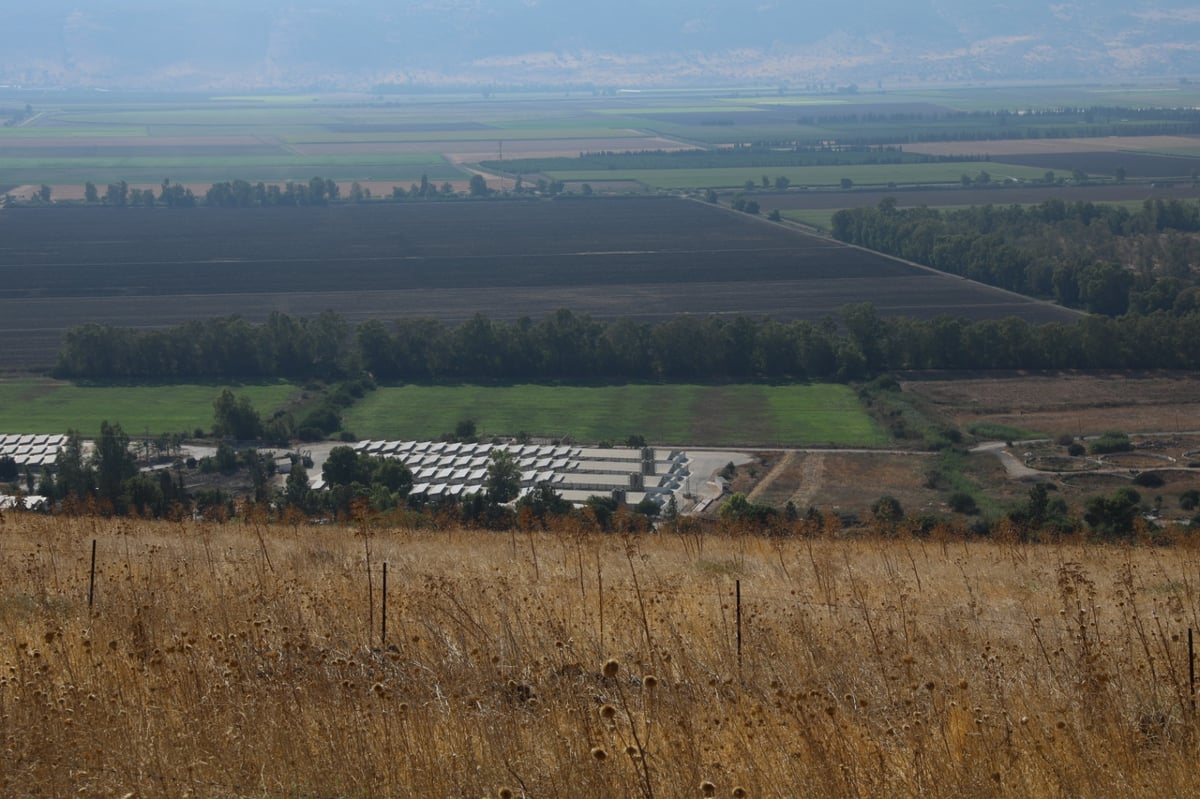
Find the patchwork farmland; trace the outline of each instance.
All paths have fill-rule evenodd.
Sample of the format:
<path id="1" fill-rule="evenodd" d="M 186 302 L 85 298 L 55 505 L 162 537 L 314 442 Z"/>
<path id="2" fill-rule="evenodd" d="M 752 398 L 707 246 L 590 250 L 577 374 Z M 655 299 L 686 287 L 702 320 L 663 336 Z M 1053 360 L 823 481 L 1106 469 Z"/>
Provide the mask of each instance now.
<path id="1" fill-rule="evenodd" d="M 1016 316 L 1035 322 L 1074 318 L 1071 312 L 702 203 L 665 198 L 502 201 L 256 209 L 14 208 L 0 212 L 0 279 L 8 289 L 0 302 L 0 338 L 5 342 L 0 368 L 40 369 L 51 366 L 65 330 L 89 322 L 132 327 L 163 327 L 198 318 L 235 314 L 259 321 L 275 310 L 303 316 L 331 309 L 354 321 L 422 316 L 456 323 L 481 312 L 499 320 L 541 316 L 561 306 L 603 318 L 663 319 L 676 314 L 744 314 L 785 319 L 821 319 L 849 303 L 872 301 L 883 314 L 928 317 L 947 314 L 978 318 Z"/>

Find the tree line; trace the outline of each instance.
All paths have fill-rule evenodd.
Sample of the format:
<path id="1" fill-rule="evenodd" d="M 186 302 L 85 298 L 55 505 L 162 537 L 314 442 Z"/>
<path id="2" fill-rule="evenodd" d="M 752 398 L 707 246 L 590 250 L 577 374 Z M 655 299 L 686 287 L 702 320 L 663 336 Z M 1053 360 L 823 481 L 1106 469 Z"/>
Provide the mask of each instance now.
<path id="1" fill-rule="evenodd" d="M 1200 241 L 1193 234 L 1200 231 L 1200 202 L 1150 199 L 1135 211 L 1119 206 L 1052 199 L 1035 206 L 975 206 L 967 209 L 942 211 L 925 207 L 900 209 L 893 198 L 885 198 L 877 207 L 840 210 L 832 218 L 832 234 L 837 239 L 1030 296 L 1051 299 L 1063 305 L 1117 317 L 1128 312 L 1147 314 L 1159 311 L 1184 314 L 1200 306 L 1197 287 L 1200 277 L 1194 265 L 1200 264 Z"/>
<path id="2" fill-rule="evenodd" d="M 355 326 L 330 311 L 309 319 L 275 312 L 259 325 L 236 316 L 188 322 L 166 330 L 145 330 L 89 324 L 67 332 L 54 375 L 65 378 L 108 379 L 339 379 L 366 371 L 381 381 L 506 380 L 548 381 L 633 380 L 797 380 L 850 381 L 898 369 L 1200 369 L 1200 311 L 1160 311 L 1116 317 L 1088 316 L 1076 322 L 1034 324 L 1015 318 L 976 321 L 947 315 L 929 320 L 882 317 L 870 303 L 845 306 L 835 320 L 786 322 L 748 317 L 680 316 L 653 324 L 624 319 L 605 321 L 562 309 L 540 320 L 497 321 L 481 315 L 454 326 L 431 319 L 402 319 L 389 325 L 375 319 Z"/>
<path id="3" fill-rule="evenodd" d="M 307 181 L 288 181 L 281 183 L 252 182 L 240 179 L 213 183 L 200 198 L 188 187 L 164 179 L 157 194 L 153 188 L 131 188 L 125 180 L 109 184 L 102 190 L 90 181 L 85 183 L 84 196 L 86 204 L 98 204 L 110 207 L 121 207 L 165 205 L 169 207 L 188 208 L 199 206 L 235 208 L 325 205 L 338 202 L 356 203 L 376 199 L 392 200 L 445 198 L 459 196 L 451 183 L 444 182 L 438 186 L 423 174 L 419 183 L 413 183 L 407 190 L 401 186 L 394 186 L 389 195 L 373 197 L 370 190 L 353 181 L 347 195 L 343 197 L 338 183 L 331 179 L 317 176 Z M 486 184 L 481 192 L 477 182 L 472 182 L 469 196 L 480 196 L 487 193 Z M 41 202 L 49 202 L 49 187 L 44 187 L 38 198 Z"/>

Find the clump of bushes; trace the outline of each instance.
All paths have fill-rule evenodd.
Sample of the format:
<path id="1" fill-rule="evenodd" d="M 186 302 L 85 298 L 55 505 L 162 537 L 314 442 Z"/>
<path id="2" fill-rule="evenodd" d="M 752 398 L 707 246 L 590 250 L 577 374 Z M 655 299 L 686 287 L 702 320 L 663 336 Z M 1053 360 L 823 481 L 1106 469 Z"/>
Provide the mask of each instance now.
<path id="1" fill-rule="evenodd" d="M 1106 454 L 1129 451 L 1134 448 L 1127 435 L 1118 431 L 1108 431 L 1090 443 L 1090 449 L 1093 454 Z"/>
<path id="2" fill-rule="evenodd" d="M 1165 482 L 1163 478 L 1158 473 L 1149 471 L 1144 471 L 1137 474 L 1132 480 L 1133 484 L 1141 487 L 1154 488 L 1161 487 Z"/>

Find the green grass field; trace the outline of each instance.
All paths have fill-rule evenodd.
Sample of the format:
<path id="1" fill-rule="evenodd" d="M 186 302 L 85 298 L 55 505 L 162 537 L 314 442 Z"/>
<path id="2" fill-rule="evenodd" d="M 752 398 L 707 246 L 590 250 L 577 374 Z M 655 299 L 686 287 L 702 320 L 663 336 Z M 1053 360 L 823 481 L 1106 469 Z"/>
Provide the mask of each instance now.
<path id="1" fill-rule="evenodd" d="M 620 441 L 635 433 L 654 443 L 716 446 L 830 444 L 846 446 L 882 446 L 888 439 L 861 406 L 852 389 L 841 385 L 738 385 L 722 386 L 638 384 L 596 387 L 525 385 L 490 387 L 470 385 L 381 387 L 345 413 L 343 426 L 364 439 L 428 439 L 453 431 L 460 420 L 473 419 L 481 436 L 527 433 L 586 442 Z"/>
<path id="2" fill-rule="evenodd" d="M 891 164 L 869 165 L 755 168 L 671 169 L 652 170 L 558 171 L 548 173 L 552 178 L 565 181 L 616 180 L 639 181 L 651 187 L 667 189 L 739 188 L 748 180 L 758 183 L 765 172 L 771 178 L 786 176 L 793 186 L 838 186 L 843 178 L 849 178 L 855 186 L 885 186 L 893 183 L 898 185 L 951 184 L 959 182 L 963 174 L 974 175 L 978 173 L 978 163 L 930 163 L 926 164 Z M 1040 179 L 1047 170 L 1009 165 L 995 165 L 993 179 L 1014 178 L 1031 180 Z"/>
<path id="3" fill-rule="evenodd" d="M 167 432 L 190 432 L 197 428 L 210 429 L 213 422 L 213 403 L 224 387 L 215 385 L 133 385 L 91 386 L 47 379 L 32 378 L 0 381 L 0 433 L 64 433 L 74 428 L 86 436 L 98 436 L 101 422 L 120 423 L 125 432 L 134 436 Z M 248 396 L 257 410 L 265 417 L 284 405 L 299 390 L 291 383 L 231 386 L 235 394 Z"/>
<path id="4" fill-rule="evenodd" d="M 830 230 L 832 226 L 832 216 L 840 209 L 836 208 L 823 209 L 781 210 L 780 214 L 783 219 L 801 223 L 826 231 Z"/>

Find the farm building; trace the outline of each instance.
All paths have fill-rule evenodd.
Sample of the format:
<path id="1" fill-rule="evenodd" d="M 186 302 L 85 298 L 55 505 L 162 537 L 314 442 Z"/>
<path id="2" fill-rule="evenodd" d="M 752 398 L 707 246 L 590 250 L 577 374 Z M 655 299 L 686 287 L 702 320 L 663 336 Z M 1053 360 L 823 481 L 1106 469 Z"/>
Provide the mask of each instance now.
<path id="1" fill-rule="evenodd" d="M 50 467 L 56 464 L 59 450 L 66 442 L 66 435 L 28 434 L 0 434 L 0 458 L 11 457 L 20 469 L 29 468 L 35 471 L 45 467 Z"/>
<path id="2" fill-rule="evenodd" d="M 354 446 L 357 451 L 373 456 L 399 459 L 412 471 L 414 484 L 411 495 L 431 499 L 470 496 L 482 491 L 486 481 L 492 451 L 503 450 L 511 453 L 521 470 L 523 494 L 542 484 L 549 484 L 567 501 L 582 505 L 592 495 L 622 496 L 633 505 L 647 498 L 661 506 L 666 504 L 670 495 L 680 490 L 689 475 L 689 460 L 685 452 L 672 451 L 663 458 L 652 448 L 588 448 L 564 445 L 541 445 L 453 443 L 422 441 L 363 441 Z M 322 480 L 313 480 L 313 488 L 323 488 Z"/>
<path id="3" fill-rule="evenodd" d="M 48 500 L 45 496 L 35 495 L 13 496 L 0 494 L 0 511 L 4 511 L 17 509 L 35 511 L 42 511 L 47 509 Z"/>

